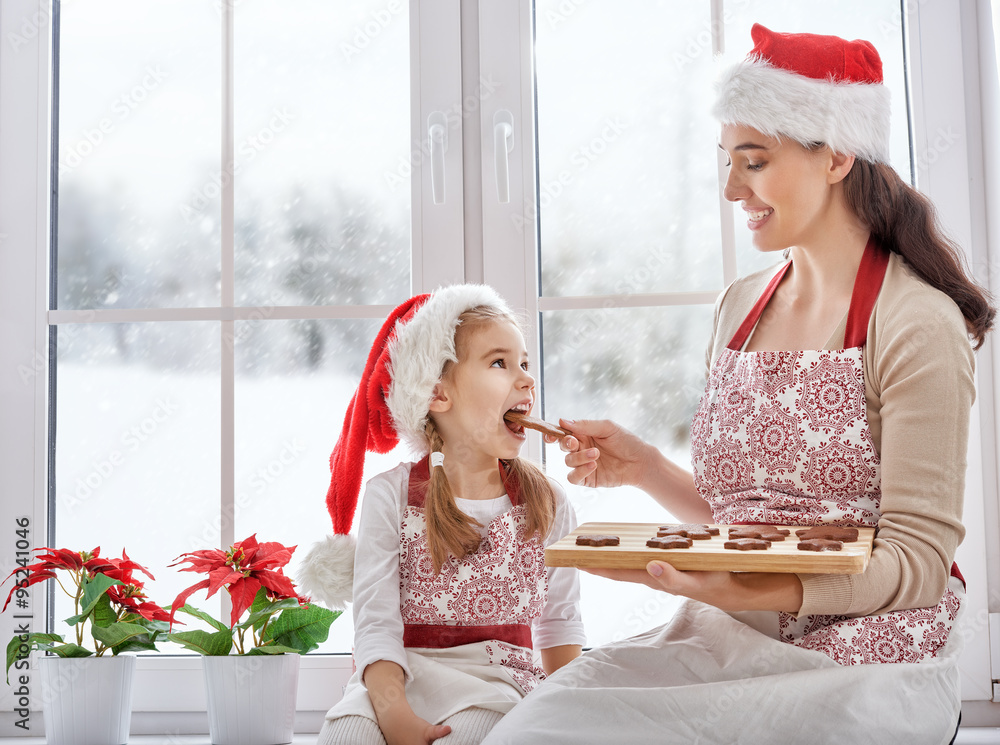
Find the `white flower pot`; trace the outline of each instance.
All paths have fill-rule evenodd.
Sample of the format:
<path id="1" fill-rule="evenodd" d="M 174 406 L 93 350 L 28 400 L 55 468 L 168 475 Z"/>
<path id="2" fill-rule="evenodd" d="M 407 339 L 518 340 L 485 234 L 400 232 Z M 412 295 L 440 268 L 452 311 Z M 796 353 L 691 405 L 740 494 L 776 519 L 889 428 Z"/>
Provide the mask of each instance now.
<path id="1" fill-rule="evenodd" d="M 125 745 L 129 736 L 134 674 L 136 662 L 135 655 L 122 655 L 82 658 L 64 658 L 53 656 L 39 656 L 38 665 L 46 742 L 50 745 Z"/>
<path id="2" fill-rule="evenodd" d="M 250 655 L 206 656 L 202 658 L 207 692 L 210 735 L 212 745 L 278 745 L 292 742 L 300 657 L 297 653 L 277 655 Z"/>

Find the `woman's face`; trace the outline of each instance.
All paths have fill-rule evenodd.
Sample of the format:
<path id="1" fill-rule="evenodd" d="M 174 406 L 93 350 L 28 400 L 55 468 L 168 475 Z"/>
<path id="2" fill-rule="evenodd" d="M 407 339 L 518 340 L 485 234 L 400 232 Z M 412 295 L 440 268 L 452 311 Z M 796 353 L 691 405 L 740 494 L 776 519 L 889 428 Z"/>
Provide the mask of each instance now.
<path id="1" fill-rule="evenodd" d="M 825 148 L 815 153 L 788 139 L 778 140 L 747 126 L 723 125 L 720 146 L 729 157 L 729 171 L 723 194 L 730 201 L 742 203 L 755 247 L 762 251 L 778 251 L 794 246 L 808 246 L 810 242 L 823 236 L 833 218 L 833 191 L 831 187 L 829 151 Z"/>

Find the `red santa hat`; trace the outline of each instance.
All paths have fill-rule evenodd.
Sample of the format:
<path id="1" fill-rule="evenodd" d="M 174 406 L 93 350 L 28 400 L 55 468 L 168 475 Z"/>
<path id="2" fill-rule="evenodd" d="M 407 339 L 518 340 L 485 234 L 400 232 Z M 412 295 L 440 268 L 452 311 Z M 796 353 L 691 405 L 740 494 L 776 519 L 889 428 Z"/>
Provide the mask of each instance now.
<path id="1" fill-rule="evenodd" d="M 718 96 L 714 113 L 722 123 L 746 125 L 772 137 L 787 137 L 807 146 L 823 142 L 836 152 L 853 155 L 866 161 L 889 163 L 890 95 L 883 82 L 881 60 L 872 43 L 861 40 L 848 41 L 835 36 L 777 33 L 755 23 L 751 32 L 754 45 L 746 60 L 731 67 L 718 84 Z"/>
<path id="2" fill-rule="evenodd" d="M 368 357 L 359 386 L 348 406 L 340 436 L 330 457 L 331 481 L 325 501 L 333 523 L 333 535 L 314 545 L 303 559 L 297 577 L 300 588 L 329 607 L 343 607 L 352 594 L 355 540 L 350 534 L 361 486 L 366 452 L 387 453 L 402 440 L 418 458 L 430 452 L 430 444 L 425 431 L 430 404 L 446 363 L 458 361 L 455 346 L 455 333 L 463 313 L 474 308 L 489 307 L 507 316 L 513 315 L 504 301 L 491 287 L 464 283 L 410 298 L 392 311 L 378 333 Z"/>

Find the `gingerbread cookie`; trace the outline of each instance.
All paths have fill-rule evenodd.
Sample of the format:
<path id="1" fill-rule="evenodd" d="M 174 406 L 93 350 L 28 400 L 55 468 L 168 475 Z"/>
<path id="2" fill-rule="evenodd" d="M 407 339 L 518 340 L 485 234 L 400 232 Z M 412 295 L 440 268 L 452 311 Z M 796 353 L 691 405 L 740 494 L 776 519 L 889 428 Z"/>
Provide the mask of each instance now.
<path id="1" fill-rule="evenodd" d="M 770 547 L 770 541 L 758 538 L 751 538 L 740 538 L 725 541 L 724 546 L 725 549 L 738 550 L 744 551 L 751 550 L 764 550 Z"/>
<path id="2" fill-rule="evenodd" d="M 692 546 L 692 540 L 690 537 L 678 535 L 668 535 L 666 536 L 660 536 L 649 539 L 646 543 L 647 547 L 664 549 L 689 548 Z"/>
<path id="3" fill-rule="evenodd" d="M 813 551 L 841 551 L 844 543 L 838 540 L 833 540 L 821 538 L 813 538 L 799 541 L 797 545 L 798 550 Z"/>
<path id="4" fill-rule="evenodd" d="M 620 537 L 612 535 L 601 535 L 592 534 L 588 535 L 579 535 L 576 539 L 576 545 L 597 546 L 616 546 L 620 544 Z"/>
<path id="5" fill-rule="evenodd" d="M 696 540 L 706 540 L 715 535 L 719 535 L 719 528 L 703 524 L 678 524 L 676 525 L 663 525 L 658 528 L 657 536 L 663 536 L 676 535 L 690 538 Z"/>
<path id="6" fill-rule="evenodd" d="M 786 537 L 790 535 L 790 531 L 769 526 L 751 525 L 747 526 L 731 527 L 729 530 L 729 539 L 750 538 L 754 538 L 763 539 L 769 541 L 783 541 Z"/>
<path id="7" fill-rule="evenodd" d="M 846 542 L 853 542 L 857 540 L 859 535 L 858 528 L 820 525 L 805 529 L 796 530 L 796 535 L 801 539 L 807 540 L 816 538 Z"/>
<path id="8" fill-rule="evenodd" d="M 522 427 L 535 430 L 547 435 L 562 438 L 571 434 L 569 431 L 540 419 L 515 411 L 508 411 L 503 415 L 506 421 Z"/>

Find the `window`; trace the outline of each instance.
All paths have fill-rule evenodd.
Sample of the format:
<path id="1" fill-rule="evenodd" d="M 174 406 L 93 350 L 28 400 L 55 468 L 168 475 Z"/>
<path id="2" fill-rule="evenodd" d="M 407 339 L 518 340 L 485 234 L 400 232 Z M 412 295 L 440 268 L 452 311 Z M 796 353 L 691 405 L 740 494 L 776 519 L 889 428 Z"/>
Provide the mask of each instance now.
<path id="1" fill-rule="evenodd" d="M 54 543 L 89 548 L 97 535 L 105 551 L 127 550 L 159 576 L 149 587 L 151 597 L 166 605 L 191 578 L 165 568 L 183 551 L 228 544 L 249 534 L 306 548 L 330 530 L 323 500 L 329 477 L 323 470 L 370 342 L 388 308 L 408 297 L 410 286 L 410 204 L 407 173 L 409 118 L 409 23 L 406 3 L 223 3 L 63 2 L 59 22 L 57 229 L 54 242 L 55 320 Z M 349 613 L 332 627 L 326 651 L 349 651 L 353 630 Z"/>
<path id="2" fill-rule="evenodd" d="M 810 30 L 872 40 L 882 57 L 887 85 L 893 91 L 905 91 L 902 26 L 897 1 L 843 2 L 818 6 L 785 1 L 708 3 L 651 2 L 625 6 L 606 3 L 569 4 L 558 0 L 535 0 L 538 134 L 538 200 L 528 208 L 529 219 L 536 215 L 540 238 L 540 299 L 546 413 L 575 419 L 612 418 L 655 444 L 677 463 L 689 465 L 689 426 L 705 384 L 705 359 L 716 295 L 734 278 L 774 264 L 780 257 L 758 253 L 750 244 L 748 230 L 734 224 L 734 206 L 720 199 L 725 160 L 718 148 L 718 127 L 711 115 L 717 71 L 745 57 L 754 21 L 777 30 Z M 649 596 L 645 589 L 582 575 L 588 637 L 594 644 L 628 636 L 668 619 L 677 603 L 667 596 Z M 663 509 L 640 490 L 572 490 L 579 520 L 662 522 Z M 892 161 L 901 174 L 909 174 L 909 135 L 904 96 L 894 96 Z M 565 469 L 556 445 L 547 453 L 550 473 Z"/>
<path id="3" fill-rule="evenodd" d="M 945 222 L 970 213 L 965 168 L 978 157 L 976 141 L 935 149 L 935 133 L 963 131 L 976 110 L 963 96 L 961 46 L 969 42 L 968 8 L 844 0 L 819 6 L 786 0 L 613 3 L 549 0 L 494 2 L 202 0 L 3 0 L 0 13 L 0 335 L 5 342 L 3 421 L 1 528 L 28 515 L 33 543 L 125 550 L 156 573 L 152 598 L 167 604 L 187 580 L 165 566 L 183 551 L 230 542 L 250 534 L 307 547 L 329 530 L 326 463 L 373 335 L 390 308 L 411 293 L 463 280 L 488 282 L 528 314 L 547 418 L 615 418 L 687 463 L 687 426 L 703 386 L 704 356 L 715 296 L 731 279 L 771 263 L 753 251 L 719 192 L 720 162 L 710 110 L 714 73 L 746 51 L 753 20 L 778 29 L 815 29 L 874 41 L 893 95 L 893 164 L 942 202 Z M 586 577 L 583 608 L 592 645 L 647 629 L 671 615 L 673 599 Z M 196 659 L 144 658 L 134 720 L 142 728 L 144 712 L 198 711 Z M 642 494 L 568 488 L 580 520 L 662 520 L 662 511 Z M 304 661 L 299 709 L 319 716 L 351 671 L 347 654 Z M 969 514 L 995 509 L 991 396 L 980 396 L 983 458 L 971 460 Z M 973 613 L 988 614 L 983 546 L 998 540 L 972 521 L 965 549 L 979 582 Z M 973 629 L 977 701 L 990 696 L 987 623 Z M 335 622 L 325 652 L 349 652 L 352 633 L 349 612 Z M 565 474 L 561 452 L 532 440 L 531 450 L 557 479 Z M 401 452 L 368 458 L 368 475 L 384 470 L 406 456 Z M 46 599 L 36 591 L 26 612 L 39 625 Z M 993 385 L 990 358 L 980 353 L 980 385 Z M 158 681 L 186 681 L 163 697 Z M 16 628 L 5 613 L 0 635 Z"/>

